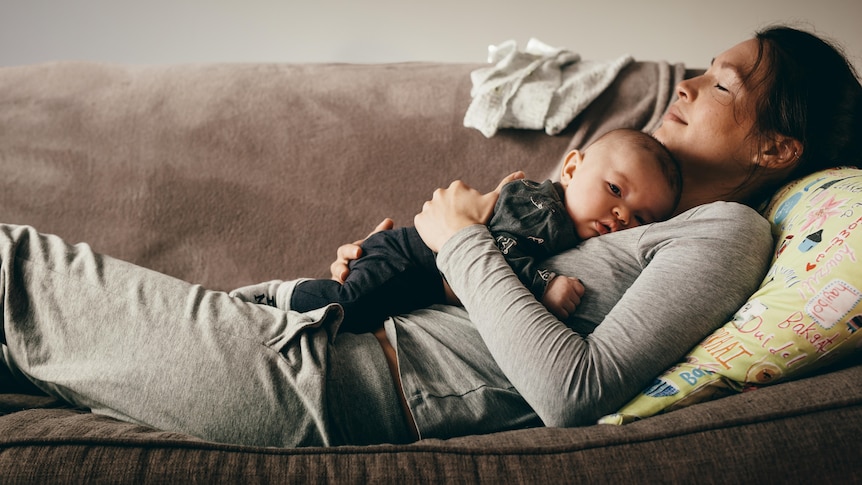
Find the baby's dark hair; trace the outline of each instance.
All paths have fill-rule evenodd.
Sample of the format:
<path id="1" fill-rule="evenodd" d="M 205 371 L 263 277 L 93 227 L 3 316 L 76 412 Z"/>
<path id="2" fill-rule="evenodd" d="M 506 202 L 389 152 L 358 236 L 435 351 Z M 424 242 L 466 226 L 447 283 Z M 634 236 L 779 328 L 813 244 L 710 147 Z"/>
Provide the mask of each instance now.
<path id="1" fill-rule="evenodd" d="M 663 143 L 650 134 L 634 129 L 621 128 L 610 131 L 602 135 L 597 141 L 611 136 L 620 138 L 648 151 L 653 154 L 656 163 L 674 196 L 674 207 L 678 206 L 682 191 L 683 180 L 679 162 L 675 158 Z"/>

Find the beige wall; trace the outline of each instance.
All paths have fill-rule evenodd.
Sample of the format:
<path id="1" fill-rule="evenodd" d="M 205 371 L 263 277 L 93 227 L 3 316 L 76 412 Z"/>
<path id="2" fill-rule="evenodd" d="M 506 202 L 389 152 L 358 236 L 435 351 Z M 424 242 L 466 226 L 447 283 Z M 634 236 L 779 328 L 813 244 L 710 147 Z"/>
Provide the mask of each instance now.
<path id="1" fill-rule="evenodd" d="M 717 2 L 666 0 L 639 1 L 625 0 L 522 0 L 517 7 L 509 0 L 337 0 L 150 0 L 133 2 L 125 0 L 0 0 L 0 66 L 60 59 L 83 59 L 137 63 L 232 61 L 390 62 L 395 61 L 484 61 L 488 45 L 513 38 L 523 45 L 532 36 L 552 45 L 570 48 L 588 59 L 604 59 L 628 53 L 638 59 L 683 62 L 690 66 L 705 66 L 715 54 L 750 35 L 753 30 L 774 22 L 791 22 L 826 34 L 842 42 L 857 68 L 862 68 L 862 0 L 724 0 Z"/>

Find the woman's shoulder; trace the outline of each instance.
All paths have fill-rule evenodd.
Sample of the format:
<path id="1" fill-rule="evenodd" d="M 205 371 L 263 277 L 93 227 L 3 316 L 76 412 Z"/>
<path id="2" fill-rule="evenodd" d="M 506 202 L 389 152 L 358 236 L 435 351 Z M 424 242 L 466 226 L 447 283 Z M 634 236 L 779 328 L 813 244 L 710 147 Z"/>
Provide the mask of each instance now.
<path id="1" fill-rule="evenodd" d="M 674 219 L 682 218 L 680 219 L 694 221 L 706 219 L 716 219 L 714 218 L 739 220 L 740 219 L 751 222 L 769 224 L 755 209 L 737 202 L 717 201 L 697 206 L 674 217 Z"/>
<path id="2" fill-rule="evenodd" d="M 771 227 L 768 221 L 753 208 L 739 203 L 719 201 L 697 206 L 664 222 L 653 224 L 645 235 L 655 243 L 656 239 L 667 240 L 676 240 L 683 239 L 707 241 L 722 241 L 729 244 L 756 247 L 771 247 L 772 243 Z"/>
<path id="3" fill-rule="evenodd" d="M 695 207 L 672 218 L 668 222 L 684 225 L 693 228 L 725 228 L 725 232 L 745 229 L 770 234 L 770 223 L 759 213 L 754 209 L 746 205 L 734 202 L 718 201 Z"/>

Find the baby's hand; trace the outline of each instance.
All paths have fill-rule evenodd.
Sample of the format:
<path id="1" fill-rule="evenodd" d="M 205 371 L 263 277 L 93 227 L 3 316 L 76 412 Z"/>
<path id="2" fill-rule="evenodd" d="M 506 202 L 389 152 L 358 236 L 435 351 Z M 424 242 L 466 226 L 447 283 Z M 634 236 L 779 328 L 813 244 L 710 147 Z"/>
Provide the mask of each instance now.
<path id="1" fill-rule="evenodd" d="M 549 282 L 542 299 L 542 303 L 556 316 L 562 320 L 566 320 L 580 303 L 581 298 L 585 290 L 581 282 L 576 278 L 564 276 L 556 276 Z"/>

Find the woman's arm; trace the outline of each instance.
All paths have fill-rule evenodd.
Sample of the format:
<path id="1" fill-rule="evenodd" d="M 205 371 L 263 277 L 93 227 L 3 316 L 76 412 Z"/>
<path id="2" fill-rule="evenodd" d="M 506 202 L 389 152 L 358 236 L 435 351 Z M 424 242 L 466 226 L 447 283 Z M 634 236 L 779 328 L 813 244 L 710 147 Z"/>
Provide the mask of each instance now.
<path id="1" fill-rule="evenodd" d="M 598 417 L 617 410 L 718 326 L 726 322 L 760 283 L 773 247 L 768 223 L 751 209 L 737 204 L 715 203 L 694 210 L 663 223 L 622 231 L 590 240 L 551 261 L 560 274 L 577 274 L 587 289 L 575 317 L 597 328 L 592 334 L 580 335 L 554 317 L 526 290 L 503 259 L 485 227 L 475 224 L 458 232 L 444 243 L 438 257 L 438 265 L 463 303 L 500 368 L 548 426 L 572 426 L 595 422 Z"/>

